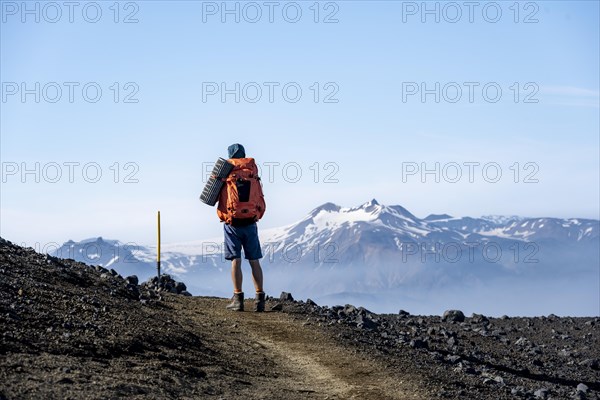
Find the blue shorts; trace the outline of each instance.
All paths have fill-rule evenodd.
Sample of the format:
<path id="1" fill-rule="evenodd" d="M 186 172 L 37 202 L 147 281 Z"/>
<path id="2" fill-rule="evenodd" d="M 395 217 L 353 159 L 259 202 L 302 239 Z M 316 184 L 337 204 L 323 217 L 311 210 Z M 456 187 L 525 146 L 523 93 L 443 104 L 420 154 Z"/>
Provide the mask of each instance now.
<path id="1" fill-rule="evenodd" d="M 249 260 L 256 260 L 262 258 L 262 254 L 258 235 L 257 224 L 255 223 L 248 225 L 235 227 L 224 223 L 224 231 L 225 259 L 230 260 L 237 258 L 241 258 L 241 251 L 243 246 L 245 258 Z"/>

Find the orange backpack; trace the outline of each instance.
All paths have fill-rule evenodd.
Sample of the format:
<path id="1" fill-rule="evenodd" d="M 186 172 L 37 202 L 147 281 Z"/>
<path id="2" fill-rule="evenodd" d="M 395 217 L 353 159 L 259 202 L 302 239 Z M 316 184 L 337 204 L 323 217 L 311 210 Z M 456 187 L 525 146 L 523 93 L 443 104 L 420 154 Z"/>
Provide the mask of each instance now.
<path id="1" fill-rule="evenodd" d="M 262 186 L 254 158 L 238 158 L 228 160 L 234 167 L 226 179 L 223 179 L 225 184 L 221 190 L 217 210 L 217 214 L 220 220 L 228 224 L 255 222 L 262 218 L 266 209 Z"/>

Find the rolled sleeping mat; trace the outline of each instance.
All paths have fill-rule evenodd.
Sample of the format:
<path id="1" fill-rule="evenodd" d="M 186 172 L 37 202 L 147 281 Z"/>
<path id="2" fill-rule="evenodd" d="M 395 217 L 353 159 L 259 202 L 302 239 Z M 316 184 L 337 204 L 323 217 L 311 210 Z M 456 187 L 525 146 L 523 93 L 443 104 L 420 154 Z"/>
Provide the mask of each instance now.
<path id="1" fill-rule="evenodd" d="M 203 190 L 200 196 L 200 201 L 210 206 L 214 206 L 218 200 L 221 189 L 224 183 L 221 179 L 226 178 L 233 169 L 233 165 L 229 163 L 224 158 L 219 158 L 216 162 L 210 177 Z"/>
<path id="2" fill-rule="evenodd" d="M 210 206 L 214 206 L 219 198 L 221 188 L 223 187 L 224 182 L 219 179 L 221 178 L 216 178 L 211 176 L 205 186 L 200 196 L 200 201 Z"/>
<path id="3" fill-rule="evenodd" d="M 215 164 L 212 173 L 212 175 L 222 179 L 227 178 L 230 173 L 233 169 L 234 165 L 230 163 L 225 159 L 219 157 Z"/>

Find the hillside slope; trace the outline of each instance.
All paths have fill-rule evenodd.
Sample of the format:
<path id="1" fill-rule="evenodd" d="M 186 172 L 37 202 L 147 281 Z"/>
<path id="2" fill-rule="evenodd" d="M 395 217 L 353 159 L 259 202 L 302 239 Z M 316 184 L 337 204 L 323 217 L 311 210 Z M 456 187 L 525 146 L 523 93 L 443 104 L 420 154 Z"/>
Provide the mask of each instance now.
<path id="1" fill-rule="evenodd" d="M 235 313 L 224 310 L 227 299 L 183 296 L 136 283 L 102 269 L 38 254 L 0 239 L 0 399 L 49 398 L 215 398 L 391 399 L 470 398 L 474 399 L 543 398 L 597 398 L 600 378 L 597 350 L 600 346 L 597 318 L 561 318 L 557 317 L 494 319 L 477 315 L 465 319 L 458 313 L 449 313 L 445 318 L 412 316 L 403 312 L 396 315 L 378 315 L 354 306 L 320 307 L 311 302 L 269 299 L 266 313 Z"/>

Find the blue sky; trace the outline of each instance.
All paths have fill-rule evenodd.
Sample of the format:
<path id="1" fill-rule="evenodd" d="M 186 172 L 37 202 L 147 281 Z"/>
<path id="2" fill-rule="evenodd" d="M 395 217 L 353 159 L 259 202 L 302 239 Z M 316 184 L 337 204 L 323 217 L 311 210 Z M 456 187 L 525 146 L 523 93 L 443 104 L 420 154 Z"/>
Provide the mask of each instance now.
<path id="1" fill-rule="evenodd" d="M 263 17 L 254 24 L 243 19 L 255 17 L 247 2 L 228 2 L 228 7 L 241 9 L 239 24 L 229 15 L 221 22 L 221 2 L 173 1 L 119 2 L 118 24 L 114 22 L 114 2 L 80 3 L 69 22 L 69 10 L 61 5 L 62 18 L 39 2 L 40 22 L 31 14 L 23 14 L 22 3 L 2 1 L 1 46 L 1 157 L 3 165 L 0 234 L 9 240 L 31 244 L 101 236 L 142 243 L 154 241 L 154 211 L 161 209 L 165 241 L 172 242 L 219 236 L 221 231 L 214 209 L 199 203 L 204 165 L 225 154 L 227 145 L 239 141 L 259 163 L 280 163 L 272 176 L 263 172 L 268 210 L 261 227 L 274 227 L 294 222 L 326 200 L 350 207 L 374 198 L 385 204 L 401 204 L 422 218 L 430 213 L 477 216 L 488 214 L 599 218 L 599 9 L 597 1 L 518 2 L 518 23 L 513 2 L 479 2 L 471 23 L 465 6 L 457 23 L 448 22 L 456 14 L 443 3 L 426 3 L 441 10 L 439 24 L 432 15 L 406 14 L 422 2 L 366 1 L 319 2 L 319 23 L 314 23 L 314 2 L 276 2 L 272 24 L 268 19 L 268 8 L 258 2 Z M 206 82 L 224 83 L 230 89 L 256 81 L 263 95 L 256 103 L 253 83 L 238 104 L 231 93 L 222 103 L 219 94 L 202 98 Z M 453 184 L 444 174 L 437 183 L 432 175 L 401 175 L 409 164 L 434 168 L 436 163 L 452 172 L 453 165 L 461 165 L 462 179 Z M 437 104 L 433 95 L 402 96 L 410 82 L 433 89 L 437 82 L 448 90 Z M 298 102 L 287 102 L 280 88 L 290 83 L 303 90 Z M 503 90 L 497 102 L 487 101 L 480 89 L 487 84 Z M 503 173 L 496 184 L 482 176 L 482 166 L 488 164 Z M 103 94 L 95 104 L 85 99 L 81 89 L 92 82 L 89 100 L 98 86 Z M 32 90 L 39 81 L 40 103 L 32 93 L 21 98 L 21 84 Z M 288 20 L 300 9 L 302 14 L 297 23 L 286 22 L 281 10 L 286 7 Z M 480 163 L 470 183 L 466 163 Z M 21 176 L 22 166 L 34 170 L 37 162 L 41 172 Z M 274 82 L 274 99 L 269 103 L 266 82 Z M 67 163 L 75 163 L 73 181 L 69 183 Z M 474 99 L 469 102 L 467 82 L 474 82 Z M 62 89 L 62 98 L 53 104 L 55 85 Z M 98 168 L 103 176 L 95 183 L 87 182 Z M 334 103 L 325 103 L 323 98 L 337 89 Z M 457 84 L 463 92 L 460 100 L 452 104 Z M 497 22 L 488 22 L 498 7 L 502 13 Z M 52 184 L 57 164 L 61 169 L 61 179 Z M 86 22 L 94 19 L 97 7 L 103 12 L 96 23 Z M 138 183 L 125 183 L 127 174 L 131 172 Z M 322 22 L 331 12 L 338 23 Z M 68 84 L 73 86 L 73 103 L 68 100 Z M 294 183 L 295 171 L 299 166 L 303 176 Z M 136 103 L 123 102 L 133 91 Z M 122 23 L 130 13 L 137 23 Z M 320 88 L 318 102 L 313 101 L 316 86 Z M 337 182 L 323 181 L 329 172 Z M 539 182 L 523 182 L 528 174 Z M 84 178 L 81 167 L 92 165 Z M 528 93 L 536 103 L 523 102 Z M 527 16 L 539 22 L 523 23 Z M 315 184 L 316 162 L 320 173 Z M 205 12 L 219 8 L 215 16 Z M 513 98 L 518 86 L 519 102 Z"/>

